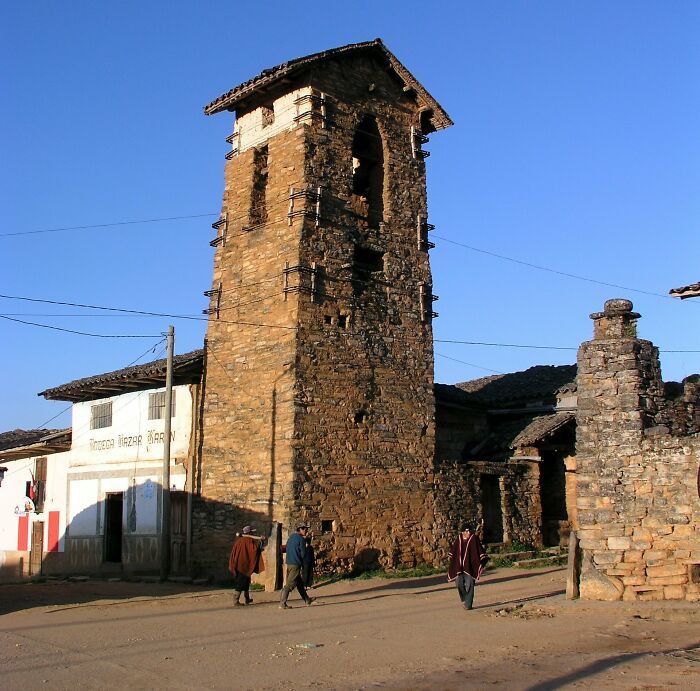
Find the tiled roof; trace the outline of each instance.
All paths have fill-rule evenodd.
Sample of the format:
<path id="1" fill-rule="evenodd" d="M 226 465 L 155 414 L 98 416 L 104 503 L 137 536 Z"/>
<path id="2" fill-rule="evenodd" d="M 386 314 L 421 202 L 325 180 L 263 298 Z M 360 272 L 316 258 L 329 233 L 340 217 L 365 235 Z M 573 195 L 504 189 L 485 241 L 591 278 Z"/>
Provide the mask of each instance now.
<path id="1" fill-rule="evenodd" d="M 531 446 L 535 446 L 539 442 L 553 434 L 562 427 L 575 420 L 575 414 L 572 412 L 558 412 L 552 415 L 537 417 L 514 438 L 511 444 L 512 448 Z"/>
<path id="2" fill-rule="evenodd" d="M 106 397 L 127 391 L 151 388 L 159 388 L 165 385 L 167 362 L 166 358 L 155 361 L 77 380 L 40 392 L 39 395 L 51 400 L 82 401 Z M 200 349 L 173 357 L 173 383 L 187 383 L 196 381 L 202 374 L 204 350 Z"/>
<path id="3" fill-rule="evenodd" d="M 448 405 L 456 405 L 460 407 L 479 408 L 484 407 L 481 403 L 455 385 L 451 385 L 436 383 L 434 385 L 434 393 L 437 406 L 441 404 Z"/>
<path id="4" fill-rule="evenodd" d="M 577 369 L 575 365 L 563 365 L 559 366 L 534 366 L 524 371 L 505 374 L 494 375 L 456 384 L 456 386 L 468 394 L 476 400 L 492 406 L 499 406 L 523 404 L 535 401 L 555 402 L 557 390 L 575 381 Z"/>
<path id="5" fill-rule="evenodd" d="M 71 445 L 72 431 L 69 427 L 63 430 L 49 430 L 45 429 L 35 430 L 16 430 L 0 434 L 0 459 L 8 461 L 37 456 L 41 456 L 69 450 Z"/>
<path id="6" fill-rule="evenodd" d="M 42 438 L 59 432 L 61 430 L 40 429 L 28 430 L 16 429 L 11 431 L 0 433 L 0 451 L 11 448 L 25 446 L 39 442 Z"/>
<path id="7" fill-rule="evenodd" d="M 389 51 L 379 38 L 372 41 L 350 44 L 291 60 L 265 70 L 255 77 L 242 83 L 215 99 L 204 108 L 205 115 L 211 115 L 226 110 L 232 110 L 246 98 L 255 92 L 263 89 L 312 67 L 320 62 L 352 53 L 363 52 L 372 52 L 386 62 L 407 88 L 415 91 L 419 104 L 433 111 L 432 124 L 436 130 L 452 126 L 452 121 L 442 107 L 425 89 L 404 65 Z"/>
<path id="8" fill-rule="evenodd" d="M 538 446 L 549 437 L 568 424 L 573 424 L 575 420 L 575 414 L 571 412 L 558 412 L 550 415 L 540 416 L 525 416 L 501 422 L 493 427 L 491 431 L 479 443 L 469 450 L 469 457 L 475 459 L 486 459 L 503 460 L 512 455 L 512 449 L 530 446 Z"/>
<path id="9" fill-rule="evenodd" d="M 700 296 L 700 282 L 689 285 L 669 290 L 670 295 L 674 297 L 678 297 L 682 299 Z"/>

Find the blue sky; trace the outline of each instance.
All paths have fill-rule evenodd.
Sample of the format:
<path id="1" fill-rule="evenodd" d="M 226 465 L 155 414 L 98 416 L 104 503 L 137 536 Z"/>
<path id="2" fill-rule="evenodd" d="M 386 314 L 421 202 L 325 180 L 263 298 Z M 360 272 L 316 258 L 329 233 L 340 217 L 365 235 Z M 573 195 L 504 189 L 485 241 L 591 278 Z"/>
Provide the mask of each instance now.
<path id="1" fill-rule="evenodd" d="M 6 2 L 0 11 L 0 57 L 2 64 L 0 114 L 0 290 L 1 294 L 196 316 L 208 305 L 201 292 L 211 287 L 211 223 L 220 210 L 226 135 L 231 131 L 231 116 L 204 117 L 202 107 L 222 92 L 282 61 L 331 47 L 380 37 L 447 110 L 456 125 L 430 137 L 428 167 L 430 221 L 437 225 L 431 257 L 439 317 L 435 322 L 436 380 L 448 383 L 545 364 L 573 363 L 576 351 L 449 344 L 448 340 L 576 348 L 593 333 L 588 315 L 612 297 L 629 297 L 642 315 L 638 332 L 665 350 L 700 350 L 700 299 L 681 302 L 664 297 L 669 289 L 700 280 L 698 245 L 700 213 L 700 42 L 699 2 L 372 2 L 268 3 L 190 2 Z M 78 378 L 123 367 L 148 351 L 147 359 L 161 355 L 160 334 L 173 321 L 178 353 L 202 346 L 205 322 L 128 316 L 0 298 L 1 316 L 99 334 L 146 335 L 146 339 L 112 339 L 81 336 L 0 319 L 4 393 L 0 399 L 0 430 L 37 427 L 67 406 L 37 398 L 38 391 Z M 700 370 L 700 353 L 661 353 L 665 379 L 677 379 Z M 213 217 L 24 235 L 10 233 L 198 214 Z M 611 287 L 562 275 L 566 273 L 626 288 Z M 65 413 L 47 426 L 70 425 Z"/>

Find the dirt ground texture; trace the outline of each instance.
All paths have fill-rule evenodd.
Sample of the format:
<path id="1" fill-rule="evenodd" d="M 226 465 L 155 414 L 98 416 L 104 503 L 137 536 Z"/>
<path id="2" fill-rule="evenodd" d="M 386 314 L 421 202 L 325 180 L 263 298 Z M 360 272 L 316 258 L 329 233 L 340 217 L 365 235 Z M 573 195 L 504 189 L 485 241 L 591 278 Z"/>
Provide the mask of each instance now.
<path id="1" fill-rule="evenodd" d="M 688 603 L 599 603 L 564 600 L 565 572 L 561 568 L 533 570 L 494 569 L 477 585 L 474 611 L 461 608 L 456 590 L 442 575 L 406 580 L 355 580 L 321 585 L 310 592 L 319 600 L 308 608 L 292 593 L 289 610 L 278 609 L 278 593 L 253 592 L 254 605 L 232 608 L 232 590 L 211 587 L 99 581 L 65 582 L 0 586 L 0 686 L 4 689 L 217 689 L 469 689 L 498 688 L 539 690 L 583 687 L 638 690 L 700 688 L 700 606 Z"/>

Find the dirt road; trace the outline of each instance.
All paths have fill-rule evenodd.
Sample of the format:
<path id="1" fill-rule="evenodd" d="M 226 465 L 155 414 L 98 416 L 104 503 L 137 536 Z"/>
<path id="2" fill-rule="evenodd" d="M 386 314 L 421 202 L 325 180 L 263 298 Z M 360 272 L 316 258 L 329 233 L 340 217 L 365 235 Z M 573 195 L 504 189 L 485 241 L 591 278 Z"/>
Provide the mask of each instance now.
<path id="1" fill-rule="evenodd" d="M 537 690 L 582 687 L 618 689 L 688 689 L 700 687 L 700 606 L 681 603 L 674 605 L 570 602 L 563 600 L 564 574 L 562 568 L 531 571 L 493 570 L 477 588 L 474 611 L 461 609 L 455 589 L 441 575 L 411 580 L 348 580 L 316 588 L 317 603 L 308 608 L 292 595 L 292 610 L 279 611 L 275 593 L 254 593 L 254 605 L 233 609 L 231 591 L 204 587 L 115 582 L 51 583 L 0 587 L 0 686 L 4 689 L 198 689 L 466 689 L 499 688 Z"/>

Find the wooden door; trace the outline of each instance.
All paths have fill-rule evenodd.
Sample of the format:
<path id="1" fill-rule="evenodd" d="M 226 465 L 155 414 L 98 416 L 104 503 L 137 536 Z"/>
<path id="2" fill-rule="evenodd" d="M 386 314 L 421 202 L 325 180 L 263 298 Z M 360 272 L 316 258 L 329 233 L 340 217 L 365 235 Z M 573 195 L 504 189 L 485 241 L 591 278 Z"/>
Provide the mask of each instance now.
<path id="1" fill-rule="evenodd" d="M 40 575 L 42 570 L 43 549 L 44 521 L 36 521 L 32 523 L 32 530 L 31 547 L 29 571 L 30 575 Z"/>
<path id="2" fill-rule="evenodd" d="M 170 562 L 171 566 L 171 574 L 176 575 L 185 575 L 187 571 L 187 492 L 171 492 L 170 496 L 171 516 L 171 558 Z"/>

